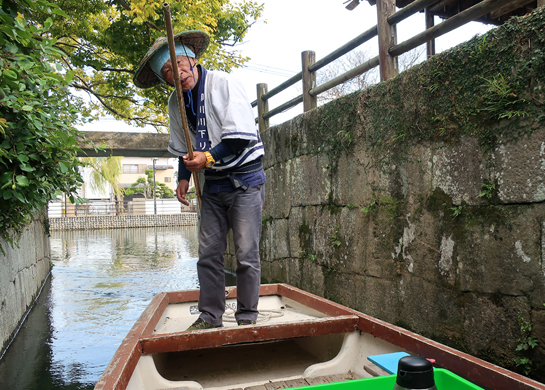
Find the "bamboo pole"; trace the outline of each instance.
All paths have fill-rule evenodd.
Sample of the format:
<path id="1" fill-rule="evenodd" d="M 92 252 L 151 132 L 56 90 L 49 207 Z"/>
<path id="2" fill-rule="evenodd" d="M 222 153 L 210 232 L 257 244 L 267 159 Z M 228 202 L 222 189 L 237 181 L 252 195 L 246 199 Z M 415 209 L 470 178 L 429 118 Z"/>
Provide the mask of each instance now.
<path id="1" fill-rule="evenodd" d="M 263 95 L 267 94 L 268 88 L 266 83 L 257 84 L 257 98 L 258 116 L 259 132 L 265 131 L 269 126 L 269 120 L 264 118 L 264 114 L 265 114 L 269 111 L 268 106 L 268 100 L 263 100 Z"/>
<path id="2" fill-rule="evenodd" d="M 163 6 L 168 43 L 173 75 L 177 97 L 178 104 L 180 111 L 185 138 L 188 151 L 189 159 L 193 160 L 194 156 L 185 109 L 185 105 L 183 101 L 183 97 L 178 66 L 177 65 L 177 58 L 175 50 L 175 45 L 169 4 L 165 2 Z M 195 186 L 197 199 L 199 204 L 199 209 L 201 206 L 201 198 L 200 187 L 198 177 L 198 172 L 193 172 L 193 178 Z"/>
<path id="3" fill-rule="evenodd" d="M 398 74 L 398 61 L 396 57 L 389 54 L 389 49 L 396 45 L 396 26 L 388 23 L 388 18 L 395 13 L 395 0 L 377 0 L 376 6 L 377 8 L 377 22 L 379 46 L 380 74 L 381 82 L 392 78 Z"/>
<path id="4" fill-rule="evenodd" d="M 317 107 L 317 97 L 309 95 L 309 91 L 316 86 L 316 72 L 309 72 L 309 66 L 315 63 L 315 51 L 303 51 L 302 54 L 302 66 L 303 104 L 304 112 L 306 112 Z"/>

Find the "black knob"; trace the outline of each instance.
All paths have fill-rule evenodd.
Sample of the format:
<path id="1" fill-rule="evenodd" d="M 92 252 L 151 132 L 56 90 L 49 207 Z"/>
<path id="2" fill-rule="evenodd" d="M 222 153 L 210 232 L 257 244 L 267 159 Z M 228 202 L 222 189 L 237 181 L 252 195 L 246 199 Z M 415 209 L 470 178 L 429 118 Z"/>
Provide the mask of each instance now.
<path id="1" fill-rule="evenodd" d="M 409 389 L 429 389 L 435 386 L 433 367 L 432 363 L 426 359 L 418 356 L 407 356 L 400 359 L 398 363 L 398 367 L 396 383 L 399 387 Z"/>

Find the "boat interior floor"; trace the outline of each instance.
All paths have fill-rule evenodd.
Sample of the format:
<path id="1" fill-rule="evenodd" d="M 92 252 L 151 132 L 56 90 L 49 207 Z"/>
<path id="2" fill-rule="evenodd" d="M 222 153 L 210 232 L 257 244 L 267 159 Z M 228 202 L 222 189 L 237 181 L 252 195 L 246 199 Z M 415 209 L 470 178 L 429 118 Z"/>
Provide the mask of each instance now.
<path id="1" fill-rule="evenodd" d="M 163 377 L 171 381 L 195 381 L 201 384 L 204 389 L 217 388 L 228 388 L 243 383 L 249 384 L 280 382 L 285 380 L 302 378 L 307 367 L 327 360 L 330 356 L 317 357 L 316 354 L 312 354 L 293 340 L 284 340 L 257 344 L 240 345 L 217 348 L 212 351 L 208 350 L 201 350 L 167 353 L 154 356 L 154 360 L 158 371 Z M 284 388 L 285 384 L 280 383 L 277 388 Z M 308 385 L 301 382 L 301 386 Z"/>
<path id="2" fill-rule="evenodd" d="M 355 379 L 360 379 L 360 377 L 353 373 L 347 373 L 345 374 L 333 375 L 317 377 L 313 378 L 302 378 L 290 380 L 271 382 L 260 385 L 250 386 L 243 389 L 240 388 L 236 389 L 228 389 L 231 390 L 269 390 L 286 389 L 290 388 L 299 387 L 312 386 L 321 384 L 347 381 Z"/>

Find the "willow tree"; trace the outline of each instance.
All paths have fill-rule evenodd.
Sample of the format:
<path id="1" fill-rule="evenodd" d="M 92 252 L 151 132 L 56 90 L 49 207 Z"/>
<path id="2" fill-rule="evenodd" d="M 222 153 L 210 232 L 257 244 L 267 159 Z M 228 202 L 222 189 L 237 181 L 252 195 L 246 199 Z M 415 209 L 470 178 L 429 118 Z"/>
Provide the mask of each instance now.
<path id="1" fill-rule="evenodd" d="M 54 0 L 67 16 L 32 12 L 25 15 L 42 25 L 48 17 L 53 21 L 49 32 L 57 39 L 55 46 L 64 52 L 65 68 L 76 72 L 72 87 L 87 94 L 90 99 L 80 93 L 79 108 L 83 118 L 93 119 L 106 115 L 110 115 L 131 125 L 140 127 L 151 125 L 161 132 L 168 123 L 166 104 L 168 93 L 166 86 L 144 90 L 134 88 L 132 78 L 137 65 L 155 39 L 166 34 L 161 0 Z M 243 39 L 248 30 L 262 14 L 263 6 L 248 0 L 186 0 L 172 2 L 170 6 L 175 33 L 189 29 L 203 30 L 211 36 L 211 46 L 201 61 L 207 68 L 228 71 L 241 65 L 249 59 L 241 56 L 236 47 Z"/>
<path id="2" fill-rule="evenodd" d="M 95 157 L 81 158 L 80 160 L 84 166 L 90 168 L 90 179 L 89 184 L 91 189 L 98 192 L 103 193 L 107 192 L 108 185 L 111 186 L 114 196 L 120 196 L 124 194 L 124 190 L 121 186 L 120 180 L 122 172 L 121 162 L 124 157 L 114 156 L 109 156 L 107 157 Z"/>

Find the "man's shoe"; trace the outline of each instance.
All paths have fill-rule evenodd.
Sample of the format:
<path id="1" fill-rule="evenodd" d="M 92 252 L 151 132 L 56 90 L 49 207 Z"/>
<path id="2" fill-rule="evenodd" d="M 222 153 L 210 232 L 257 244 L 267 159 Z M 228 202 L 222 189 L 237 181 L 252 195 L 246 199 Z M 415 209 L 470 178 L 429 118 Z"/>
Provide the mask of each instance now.
<path id="1" fill-rule="evenodd" d="M 241 320 L 237 320 L 237 324 L 240 326 L 247 325 L 252 325 L 256 324 L 256 321 L 252 320 L 242 319 Z"/>
<path id="2" fill-rule="evenodd" d="M 223 327 L 223 325 L 215 325 L 207 323 L 207 322 L 200 318 L 198 318 L 190 327 L 186 329 L 186 331 L 201 330 L 206 329 L 210 329 Z"/>

